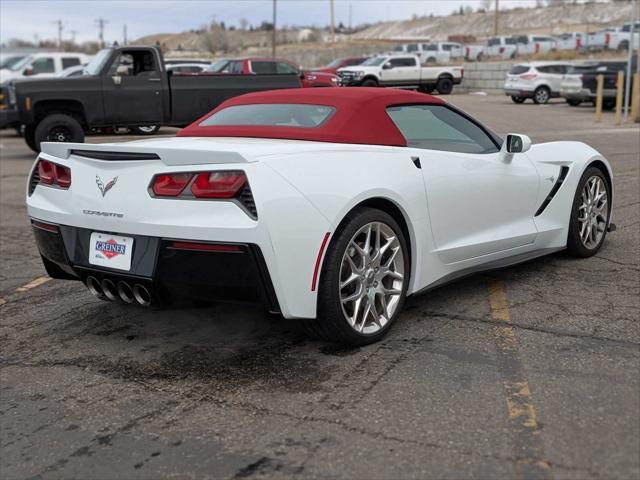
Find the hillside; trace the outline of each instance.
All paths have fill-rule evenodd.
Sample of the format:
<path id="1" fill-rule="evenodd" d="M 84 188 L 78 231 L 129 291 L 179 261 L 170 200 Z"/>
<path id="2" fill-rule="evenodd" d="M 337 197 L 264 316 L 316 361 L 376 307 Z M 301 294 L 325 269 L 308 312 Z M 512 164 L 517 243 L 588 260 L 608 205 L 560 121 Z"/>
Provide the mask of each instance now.
<path id="1" fill-rule="evenodd" d="M 629 20 L 631 12 L 631 3 L 594 3 L 535 8 L 519 8 L 500 12 L 499 34 L 529 33 L 556 34 L 573 30 L 593 30 L 610 25 L 619 25 Z M 381 22 L 353 35 L 357 39 L 368 39 L 407 40 L 411 39 L 446 40 L 448 35 L 464 34 L 482 38 L 493 34 L 494 24 L 494 12 L 436 17 L 423 17 L 411 20 L 395 22 Z"/>

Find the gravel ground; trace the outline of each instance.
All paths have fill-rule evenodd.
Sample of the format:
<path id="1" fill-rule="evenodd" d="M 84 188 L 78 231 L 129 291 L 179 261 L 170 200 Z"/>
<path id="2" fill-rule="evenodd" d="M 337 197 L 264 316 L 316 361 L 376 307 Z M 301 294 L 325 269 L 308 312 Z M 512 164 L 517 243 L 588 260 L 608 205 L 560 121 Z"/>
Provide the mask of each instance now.
<path id="1" fill-rule="evenodd" d="M 561 253 L 488 274 L 477 275 L 408 300 L 405 314 L 386 340 L 372 346 L 352 350 L 306 339 L 297 323 L 266 315 L 260 307 L 219 304 L 212 307 L 146 310 L 97 301 L 77 282 L 45 281 L 23 204 L 26 176 L 34 157 L 21 140 L 6 130 L 0 136 L 0 340 L 1 443 L 0 472 L 1 478 L 270 478 L 295 476 L 309 478 L 640 478 L 640 334 L 639 321 L 640 129 L 636 126 L 614 127 L 612 114 L 596 125 L 590 108 L 571 108 L 559 102 L 544 106 L 512 104 L 506 97 L 449 96 L 455 104 L 484 120 L 498 132 L 526 132 L 536 142 L 570 139 L 584 141 L 601 151 L 614 165 L 616 193 L 613 216 L 618 228 L 595 258 L 577 261 Z M 99 142 L 114 138 L 92 136 L 88 141 Z"/>

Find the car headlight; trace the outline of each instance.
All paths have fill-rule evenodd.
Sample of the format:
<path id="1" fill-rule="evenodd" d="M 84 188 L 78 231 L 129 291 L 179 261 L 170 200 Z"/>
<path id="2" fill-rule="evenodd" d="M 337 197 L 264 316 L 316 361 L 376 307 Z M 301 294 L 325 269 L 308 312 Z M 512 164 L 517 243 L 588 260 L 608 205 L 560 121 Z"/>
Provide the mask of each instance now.
<path id="1" fill-rule="evenodd" d="M 338 83 L 338 81 L 337 77 L 332 77 L 331 80 L 332 83 Z"/>

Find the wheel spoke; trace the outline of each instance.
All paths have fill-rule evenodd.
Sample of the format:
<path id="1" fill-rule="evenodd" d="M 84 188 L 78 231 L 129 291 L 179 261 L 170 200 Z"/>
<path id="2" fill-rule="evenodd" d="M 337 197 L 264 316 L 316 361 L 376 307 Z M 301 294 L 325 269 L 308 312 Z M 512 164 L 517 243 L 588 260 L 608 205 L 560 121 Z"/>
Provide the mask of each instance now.
<path id="1" fill-rule="evenodd" d="M 360 278 L 360 276 L 354 273 L 352 273 L 345 281 L 341 282 L 340 286 L 340 290 L 344 289 L 347 285 L 349 285 Z"/>

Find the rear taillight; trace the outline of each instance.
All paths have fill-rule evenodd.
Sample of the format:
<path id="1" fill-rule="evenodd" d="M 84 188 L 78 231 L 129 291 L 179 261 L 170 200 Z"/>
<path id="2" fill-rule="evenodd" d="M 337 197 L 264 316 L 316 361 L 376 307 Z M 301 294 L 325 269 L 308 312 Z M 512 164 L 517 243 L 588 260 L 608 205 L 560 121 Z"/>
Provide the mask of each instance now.
<path id="1" fill-rule="evenodd" d="M 536 43 L 535 46 L 535 52 L 536 54 L 539 53 L 540 49 L 540 43 Z"/>
<path id="2" fill-rule="evenodd" d="M 155 195 L 161 197 L 176 197 L 180 195 L 193 178 L 193 173 L 174 173 L 172 174 L 164 174 L 156 175 L 152 184 L 152 190 Z"/>
<path id="3" fill-rule="evenodd" d="M 39 184 L 53 186 L 57 186 L 63 189 L 68 189 L 71 184 L 71 172 L 70 168 L 44 159 L 39 159 L 37 167 L 38 170 Z"/>
<path id="4" fill-rule="evenodd" d="M 151 185 L 151 189 L 155 197 L 183 197 L 208 198 L 229 199 L 238 195 L 247 182 L 246 174 L 242 171 L 230 170 L 228 171 L 188 172 L 179 173 L 159 174 L 154 177 Z"/>
<path id="5" fill-rule="evenodd" d="M 605 36 L 605 45 L 607 46 L 609 45 L 611 36 L 610 33 L 606 33 Z"/>
<path id="6" fill-rule="evenodd" d="M 579 36 L 576 40 L 576 49 L 580 49 L 582 44 L 582 41 L 580 37 Z"/>
<path id="7" fill-rule="evenodd" d="M 505 52 L 505 47 L 499 47 L 499 53 L 502 54 Z"/>
<path id="8" fill-rule="evenodd" d="M 523 80 L 527 80 L 527 81 L 535 79 L 537 76 L 537 74 L 524 74 L 519 76 L 519 78 Z"/>
<path id="9" fill-rule="evenodd" d="M 464 68 L 461 68 L 460 71 L 461 78 L 464 77 Z"/>

